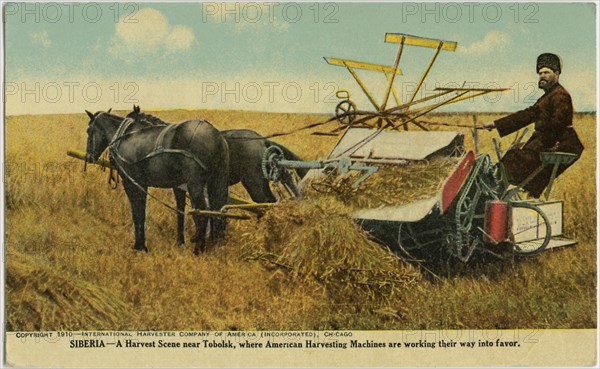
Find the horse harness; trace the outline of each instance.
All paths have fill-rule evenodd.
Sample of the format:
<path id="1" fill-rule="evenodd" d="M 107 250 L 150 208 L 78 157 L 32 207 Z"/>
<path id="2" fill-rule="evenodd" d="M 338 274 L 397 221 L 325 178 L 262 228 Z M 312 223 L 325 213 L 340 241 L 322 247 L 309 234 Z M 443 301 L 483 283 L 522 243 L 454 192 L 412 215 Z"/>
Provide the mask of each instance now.
<path id="1" fill-rule="evenodd" d="M 127 133 L 124 132 L 136 121 L 130 118 L 125 118 L 119 126 L 108 146 L 109 150 L 109 155 L 114 161 L 122 176 L 126 178 L 141 191 L 146 195 L 154 199 L 166 207 L 180 214 L 185 215 L 185 212 L 173 207 L 150 193 L 127 173 L 124 169 L 121 163 L 134 164 L 163 153 L 172 153 L 181 154 L 193 160 L 206 170 L 206 166 L 194 155 L 188 151 L 179 149 L 165 149 L 163 144 L 165 135 L 176 125 L 172 124 L 160 124 Z M 158 126 L 165 126 L 157 138 L 154 151 L 148 154 L 143 158 L 133 162 L 127 160 L 119 154 L 118 149 L 123 138 L 146 129 L 155 127 Z M 199 123 L 209 123 L 203 120 Z"/>
<path id="2" fill-rule="evenodd" d="M 208 170 L 207 166 L 195 155 L 188 150 L 178 149 L 171 149 L 165 148 L 164 140 L 167 133 L 176 128 L 176 124 L 166 124 L 156 125 L 127 133 L 125 133 L 135 120 L 131 118 L 125 118 L 119 126 L 108 146 L 110 150 L 110 154 L 115 159 L 121 162 L 129 165 L 136 164 L 147 159 L 163 154 L 179 154 L 191 159 L 199 165 L 203 170 Z M 140 159 L 133 161 L 127 160 L 121 156 L 118 150 L 122 140 L 127 137 L 139 132 L 145 129 L 159 127 L 164 127 L 158 135 L 155 143 L 154 150 Z M 209 123 L 203 120 L 199 123 Z M 119 162 L 120 169 L 124 171 Z"/>

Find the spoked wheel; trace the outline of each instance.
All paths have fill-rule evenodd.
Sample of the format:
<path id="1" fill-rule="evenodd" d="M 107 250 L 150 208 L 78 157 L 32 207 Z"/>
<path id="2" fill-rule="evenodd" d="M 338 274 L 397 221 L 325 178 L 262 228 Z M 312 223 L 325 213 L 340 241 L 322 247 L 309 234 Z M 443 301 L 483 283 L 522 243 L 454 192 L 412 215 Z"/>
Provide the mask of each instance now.
<path id="1" fill-rule="evenodd" d="M 340 124 L 344 126 L 349 126 L 355 121 L 357 113 L 357 109 L 355 104 L 351 100 L 347 99 L 337 104 L 335 110 L 337 119 Z"/>
<path id="2" fill-rule="evenodd" d="M 284 158 L 283 151 L 277 146 L 274 145 L 267 148 L 263 154 L 261 166 L 262 172 L 264 177 L 269 180 L 274 182 L 278 182 L 281 178 L 282 174 L 282 168 L 279 167 L 278 162 Z"/>
<path id="3" fill-rule="evenodd" d="M 524 202 L 514 202 L 510 204 L 514 208 L 520 208 L 519 215 L 521 227 L 517 228 L 512 236 L 516 241 L 521 237 L 533 238 L 531 241 L 514 242 L 514 252 L 522 254 L 530 254 L 543 251 L 547 246 L 551 239 L 551 225 L 547 216 L 540 208 L 532 204 Z"/>
<path id="4" fill-rule="evenodd" d="M 427 248 L 433 246 L 437 246 L 441 245 L 443 234 L 443 230 L 439 227 L 437 225 L 423 229 L 412 223 L 406 223 L 399 224 L 398 239 L 397 241 L 399 246 L 406 251 L 411 250 Z"/>
<path id="5" fill-rule="evenodd" d="M 398 238 L 398 245 L 405 251 L 414 249 L 420 246 L 416 238 L 415 232 L 414 232 L 410 223 L 402 223 L 399 225 Z"/>

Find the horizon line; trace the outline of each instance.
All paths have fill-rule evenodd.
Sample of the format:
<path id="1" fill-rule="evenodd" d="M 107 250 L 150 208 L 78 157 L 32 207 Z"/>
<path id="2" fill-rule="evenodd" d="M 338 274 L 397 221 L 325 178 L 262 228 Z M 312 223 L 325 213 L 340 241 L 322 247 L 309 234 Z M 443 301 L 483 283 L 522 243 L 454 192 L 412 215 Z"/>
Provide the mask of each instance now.
<path id="1" fill-rule="evenodd" d="M 143 111 L 152 111 L 165 112 L 177 110 L 196 111 L 202 110 L 203 111 L 234 111 L 252 113 L 281 114 L 315 115 L 334 115 L 330 113 L 318 112 L 287 112 L 267 111 L 236 109 L 221 109 L 199 108 L 144 108 Z M 437 112 L 431 112 L 426 115 L 461 115 L 484 114 L 511 114 L 516 111 L 439 111 Z M 7 114 L 4 111 L 4 118 L 15 116 L 32 116 L 55 115 L 85 114 L 85 111 L 81 113 L 75 112 L 45 113 L 36 113 L 14 114 Z M 597 113 L 597 110 L 584 110 L 580 111 L 574 111 L 573 114 L 588 114 Z M 130 109 L 117 109 L 112 110 L 115 111 L 130 111 Z"/>

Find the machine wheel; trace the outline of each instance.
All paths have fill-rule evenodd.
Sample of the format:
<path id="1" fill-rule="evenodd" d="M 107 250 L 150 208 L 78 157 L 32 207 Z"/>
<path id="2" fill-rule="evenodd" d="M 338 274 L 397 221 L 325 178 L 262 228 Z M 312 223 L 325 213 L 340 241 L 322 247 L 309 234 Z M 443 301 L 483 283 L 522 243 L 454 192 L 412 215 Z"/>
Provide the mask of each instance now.
<path id="1" fill-rule="evenodd" d="M 400 223 L 398 233 L 398 237 L 397 241 L 399 246 L 407 251 L 409 250 L 422 249 L 441 245 L 444 234 L 444 229 L 438 224 L 431 224 L 431 226 L 423 227 L 423 225 L 415 225 L 417 224 L 406 222 L 408 223 Z"/>
<path id="2" fill-rule="evenodd" d="M 356 118 L 357 113 L 356 112 L 357 109 L 355 104 L 351 100 L 347 99 L 338 103 L 335 109 L 336 117 L 340 124 L 344 126 L 348 126 L 352 124 Z"/>
<path id="3" fill-rule="evenodd" d="M 280 160 L 284 159 L 284 155 L 282 150 L 278 146 L 273 145 L 266 149 L 263 155 L 261 168 L 264 176 L 267 179 L 274 182 L 278 182 L 281 178 L 282 174 L 282 169 L 277 165 Z"/>
<path id="4" fill-rule="evenodd" d="M 532 216 L 537 217 L 537 222 L 534 226 L 538 228 L 543 227 L 545 230 L 544 234 L 539 238 L 531 241 L 527 241 L 514 244 L 514 252 L 522 254 L 530 254 L 543 251 L 549 243 L 551 238 L 551 225 L 547 216 L 540 208 L 532 204 L 524 202 L 515 202 L 510 204 L 512 206 L 527 209 L 532 212 Z M 533 226 L 523 230 L 520 232 L 526 232 L 533 228 Z"/>
<path id="5" fill-rule="evenodd" d="M 416 248 L 420 246 L 416 238 L 414 231 L 412 230 L 412 226 L 408 223 L 401 223 L 399 226 L 398 235 L 398 239 L 397 241 L 399 246 L 406 251 L 407 250 L 411 250 Z"/>

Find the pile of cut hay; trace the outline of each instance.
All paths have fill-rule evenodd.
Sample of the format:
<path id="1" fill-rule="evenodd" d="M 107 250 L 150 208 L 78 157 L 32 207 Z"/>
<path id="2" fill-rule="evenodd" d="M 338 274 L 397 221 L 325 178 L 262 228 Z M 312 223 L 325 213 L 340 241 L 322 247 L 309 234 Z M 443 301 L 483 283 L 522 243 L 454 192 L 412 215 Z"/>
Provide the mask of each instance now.
<path id="1" fill-rule="evenodd" d="M 132 312 L 123 301 L 109 292 L 89 283 L 75 279 L 71 280 L 66 276 L 59 275 L 51 268 L 35 261 L 30 255 L 16 253 L 10 253 L 6 267 L 7 323 L 6 329 L 10 331 L 15 329 L 31 331 L 44 330 L 76 330 L 121 329 L 132 317 Z"/>
<path id="2" fill-rule="evenodd" d="M 238 224 L 229 234 L 228 248 L 234 249 L 242 259 L 259 261 L 271 271 L 284 271 L 292 280 L 304 283 L 314 283 L 315 287 L 323 290 L 329 298 L 340 303 L 373 301 L 385 303 L 396 294 L 412 285 L 420 276 L 414 267 L 394 254 L 388 249 L 372 240 L 353 218 L 353 214 L 359 209 L 402 204 L 434 196 L 443 182 L 459 162 L 459 158 L 439 157 L 428 162 L 412 163 L 402 166 L 385 165 L 360 185 L 358 189 L 351 188 L 354 182 L 362 173 L 352 172 L 347 176 L 337 179 L 337 174 L 316 180 L 304 186 L 305 198 L 296 201 L 290 200 L 281 201 L 269 210 L 256 223 L 250 222 Z"/>
<path id="3" fill-rule="evenodd" d="M 347 175 L 338 178 L 336 171 L 322 178 L 314 179 L 305 185 L 304 189 L 308 197 L 332 196 L 353 211 L 366 208 L 377 208 L 383 206 L 396 206 L 435 196 L 441 184 L 452 172 L 461 159 L 456 157 L 437 157 L 430 161 L 410 163 L 406 165 L 379 165 L 379 170 L 362 182 L 358 188 L 352 188 L 356 180 L 362 176 L 362 172 L 350 171 Z"/>
<path id="4" fill-rule="evenodd" d="M 326 293 L 327 297 L 339 303 L 353 301 L 386 301 L 393 298 L 395 294 L 413 284 L 419 277 L 415 269 L 378 244 L 370 240 L 350 216 L 343 205 L 334 199 L 307 199 L 299 201 L 284 201 L 271 209 L 254 225 L 242 232 L 240 239 L 236 241 L 242 259 L 259 261 L 270 270 L 286 272 L 292 280 L 307 284 L 312 284 Z"/>

